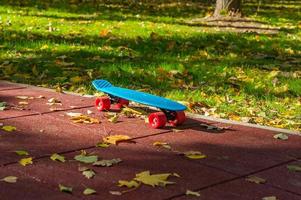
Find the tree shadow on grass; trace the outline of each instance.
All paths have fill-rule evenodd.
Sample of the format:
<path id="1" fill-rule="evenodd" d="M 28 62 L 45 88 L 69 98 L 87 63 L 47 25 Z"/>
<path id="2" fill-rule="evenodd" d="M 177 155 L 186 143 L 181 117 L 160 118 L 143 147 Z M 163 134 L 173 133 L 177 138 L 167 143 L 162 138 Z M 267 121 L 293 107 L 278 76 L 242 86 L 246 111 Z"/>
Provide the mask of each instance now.
<path id="1" fill-rule="evenodd" d="M 163 36 L 159 36 L 155 39 L 150 36 L 144 39 L 115 37 L 113 39 L 90 35 L 59 35 L 50 33 L 45 35 L 32 32 L 6 30 L 2 32 L 2 42 L 10 41 L 2 47 L 3 52 L 15 49 L 20 55 L 35 54 L 29 58 L 23 56 L 8 58 L 3 57 L 0 61 L 0 63 L 9 62 L 3 65 L 4 68 L 10 65 L 15 66 L 11 73 L 9 78 L 15 78 L 21 73 L 33 73 L 32 68 L 36 65 L 36 77 L 29 78 L 29 83 L 39 84 L 61 82 L 68 81 L 70 77 L 79 76 L 86 77 L 88 83 L 91 78 L 106 78 L 117 84 L 130 85 L 135 88 L 148 85 L 152 88 L 161 95 L 172 90 L 184 89 L 177 86 L 173 86 L 175 79 L 184 79 L 184 84 L 187 77 L 179 76 L 173 76 L 169 77 L 168 71 L 164 71 L 159 74 L 160 65 L 174 65 L 174 70 L 182 64 L 197 85 L 204 81 L 210 81 L 209 84 L 217 86 L 227 84 L 227 77 L 223 80 L 215 80 L 219 72 L 211 69 L 218 65 L 239 66 L 247 65 L 249 67 L 257 68 L 261 70 L 265 64 L 267 68 L 263 70 L 269 70 L 269 65 L 280 64 L 287 61 L 287 57 L 294 58 L 298 58 L 298 54 L 287 54 L 281 49 L 276 50 L 269 46 L 279 42 L 293 49 L 299 49 L 298 44 L 291 40 L 281 40 L 276 37 L 272 37 L 264 43 L 256 41 L 256 39 L 246 39 L 255 34 L 250 33 L 242 35 L 222 33 L 203 33 L 189 37 L 172 36 L 168 37 Z M 72 46 L 77 45 L 89 46 L 90 49 L 85 48 L 77 50 L 75 49 L 55 50 L 51 48 L 42 49 L 40 48 L 32 49 L 28 40 L 44 44 L 58 45 L 62 44 Z M 299 69 L 293 62 L 288 68 L 284 67 L 279 70 L 290 72 Z M 202 77 L 208 70 L 215 72 L 205 80 Z M 204 51 L 213 56 L 212 58 L 199 54 Z M 88 77 L 88 70 L 93 70 L 93 77 Z M 237 57 L 231 58 L 225 56 L 236 53 Z M 171 49 L 167 49 L 171 42 L 175 46 Z M 109 46 L 111 50 L 107 51 L 102 47 Z M 62 64 L 61 56 L 66 56 Z M 65 63 L 75 63 L 70 65 L 62 65 Z M 24 82 L 23 77 L 19 81 Z M 264 94 L 264 90 L 258 93 Z M 62 76 L 66 76 L 62 81 Z M 46 72 L 45 76 L 41 75 Z M 191 80 L 187 80 L 187 84 Z M 255 56 L 259 57 L 254 59 Z"/>

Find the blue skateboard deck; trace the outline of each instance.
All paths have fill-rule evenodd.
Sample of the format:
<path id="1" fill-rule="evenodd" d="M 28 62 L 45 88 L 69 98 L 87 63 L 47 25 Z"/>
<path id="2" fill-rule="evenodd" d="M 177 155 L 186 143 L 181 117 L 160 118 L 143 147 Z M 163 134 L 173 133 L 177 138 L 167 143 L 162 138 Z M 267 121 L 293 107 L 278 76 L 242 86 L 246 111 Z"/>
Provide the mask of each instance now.
<path id="1" fill-rule="evenodd" d="M 142 92 L 134 90 L 118 87 L 113 86 L 112 84 L 105 80 L 95 80 L 91 83 L 96 89 L 100 91 L 108 94 L 112 96 L 118 97 L 124 99 L 146 105 L 159 108 L 160 109 L 172 111 L 183 111 L 187 109 L 187 107 L 181 104 L 171 100 L 161 97 L 147 93 Z"/>

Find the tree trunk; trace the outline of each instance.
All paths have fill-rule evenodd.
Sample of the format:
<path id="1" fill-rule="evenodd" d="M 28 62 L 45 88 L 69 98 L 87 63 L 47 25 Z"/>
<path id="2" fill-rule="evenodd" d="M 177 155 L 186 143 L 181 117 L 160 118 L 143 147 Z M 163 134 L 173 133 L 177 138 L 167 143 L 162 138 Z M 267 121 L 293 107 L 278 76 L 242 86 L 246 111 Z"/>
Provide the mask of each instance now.
<path id="1" fill-rule="evenodd" d="M 241 16 L 241 0 L 216 0 L 216 5 L 214 13 L 214 17 L 229 16 Z"/>

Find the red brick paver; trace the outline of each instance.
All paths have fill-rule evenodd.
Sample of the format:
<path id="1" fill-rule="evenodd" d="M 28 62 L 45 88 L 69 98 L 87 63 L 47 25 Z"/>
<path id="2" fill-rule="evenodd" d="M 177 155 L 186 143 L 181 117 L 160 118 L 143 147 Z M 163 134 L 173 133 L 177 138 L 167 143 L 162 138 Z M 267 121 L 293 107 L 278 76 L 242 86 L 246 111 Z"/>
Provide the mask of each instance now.
<path id="1" fill-rule="evenodd" d="M 29 100 L 25 110 L 10 110 L 0 111 L 0 123 L 17 127 L 17 131 L 9 132 L 0 129 L 0 178 L 11 175 L 19 177 L 17 183 L 6 183 L 0 180 L 0 189 L 1 199 L 194 199 L 259 199 L 269 196 L 275 196 L 279 199 L 301 199 L 301 181 L 300 172 L 288 171 L 287 165 L 300 165 L 301 153 L 301 137 L 290 135 L 287 141 L 273 139 L 274 132 L 261 129 L 234 125 L 220 131 L 207 130 L 204 123 L 220 127 L 225 127 L 229 125 L 209 121 L 190 119 L 175 132 L 169 125 L 163 129 L 151 129 L 142 119 L 121 117 L 115 125 L 107 121 L 103 113 L 96 112 L 93 106 L 93 98 L 62 94 L 38 88 L 14 84 L 0 81 L 0 101 L 4 101 L 13 106 L 24 100 L 16 99 L 17 95 L 37 97 L 41 95 L 45 97 Z M 118 180 L 129 180 L 135 177 L 135 174 L 147 170 L 156 173 L 177 173 L 181 177 L 171 177 L 170 181 L 177 183 L 163 187 L 157 187 L 143 186 L 120 196 L 112 195 L 108 191 L 121 191 L 126 189 L 117 187 Z M 111 167 L 98 167 L 77 162 L 72 158 L 83 149 L 104 159 L 121 158 L 123 162 Z M 131 143 L 122 143 L 105 148 L 94 147 L 102 137 L 115 134 L 123 134 L 132 137 Z M 75 124 L 67 117 L 66 112 L 76 112 L 87 113 L 87 109 L 94 112 L 91 116 L 101 120 L 101 124 Z M 16 155 L 15 150 L 27 150 L 34 159 L 32 165 L 22 166 L 17 162 L 24 157 Z M 191 160 L 185 157 L 180 153 L 191 150 L 200 151 L 207 155 L 207 159 Z M 78 166 L 86 166 L 93 169 L 97 173 L 93 179 L 86 179 L 78 170 Z M 58 111 L 52 112 L 46 103 L 49 98 L 59 99 L 62 103 Z M 244 179 L 250 175 L 257 176 L 265 179 L 267 183 L 261 184 L 248 182 Z M 54 153 L 60 153 L 68 160 L 64 163 L 52 161 L 49 157 Z M 60 192 L 58 188 L 59 184 L 73 187 L 73 195 Z M 84 196 L 82 192 L 86 186 L 96 190 L 98 194 L 91 196 Z M 171 150 L 160 147 L 152 146 L 157 141 L 170 143 Z M 200 192 L 201 196 L 195 197 L 184 195 L 187 189 Z"/>

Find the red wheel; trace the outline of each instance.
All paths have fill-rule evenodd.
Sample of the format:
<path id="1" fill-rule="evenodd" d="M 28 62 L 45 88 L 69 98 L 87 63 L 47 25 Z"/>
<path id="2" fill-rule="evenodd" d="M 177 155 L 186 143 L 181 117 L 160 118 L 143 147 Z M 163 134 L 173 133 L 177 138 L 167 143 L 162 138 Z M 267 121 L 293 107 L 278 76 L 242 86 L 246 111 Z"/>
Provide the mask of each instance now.
<path id="1" fill-rule="evenodd" d="M 164 127 L 167 121 L 167 119 L 164 113 L 162 112 L 154 112 L 156 113 L 151 113 L 148 118 L 149 122 L 149 125 L 153 128 L 159 128 Z"/>
<path id="2" fill-rule="evenodd" d="M 96 105 L 97 110 L 101 111 L 105 110 L 109 110 L 111 105 L 110 99 L 107 97 L 99 97 L 101 98 L 97 98 L 95 102 L 95 107 Z"/>
<path id="3" fill-rule="evenodd" d="M 117 108 L 121 109 L 123 106 L 124 105 L 128 106 L 129 105 L 129 101 L 125 99 L 119 99 L 117 104 L 116 105 Z"/>
<path id="4" fill-rule="evenodd" d="M 186 119 L 186 117 L 184 111 L 176 111 L 178 112 L 174 112 L 175 115 L 175 119 L 174 120 L 170 120 L 169 123 L 173 126 L 175 126 L 183 124 Z"/>

